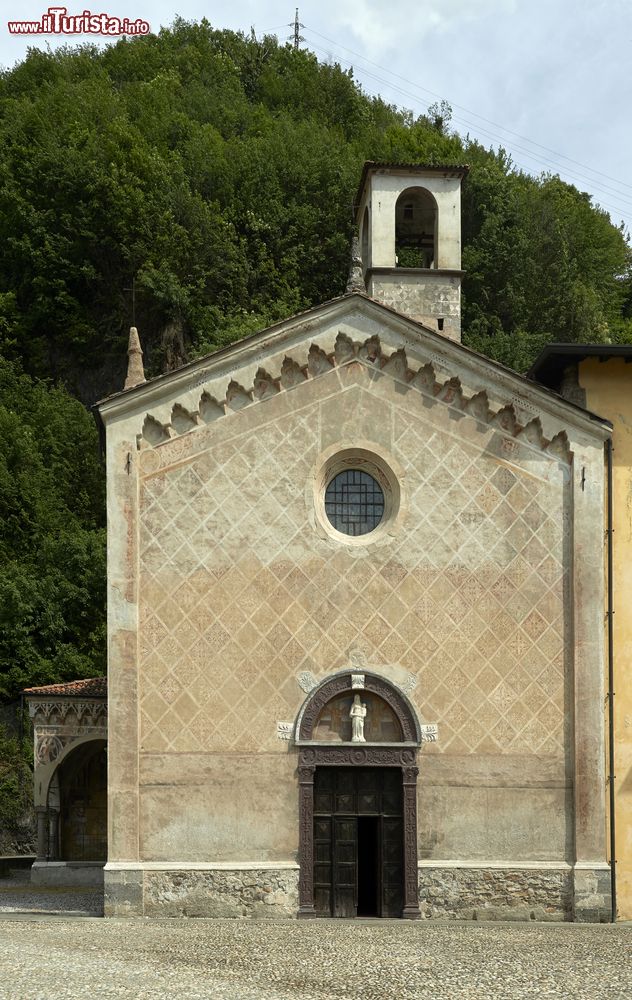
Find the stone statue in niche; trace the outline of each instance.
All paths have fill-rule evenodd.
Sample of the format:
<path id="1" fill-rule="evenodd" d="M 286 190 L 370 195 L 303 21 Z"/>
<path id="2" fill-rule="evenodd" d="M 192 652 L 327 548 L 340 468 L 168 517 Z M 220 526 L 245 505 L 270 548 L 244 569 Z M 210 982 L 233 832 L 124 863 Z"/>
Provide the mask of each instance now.
<path id="1" fill-rule="evenodd" d="M 378 742 L 395 743 L 404 740 L 401 728 L 394 711 L 378 696 L 365 688 L 357 691 L 348 690 L 336 695 L 322 708 L 313 731 L 313 739 L 318 742 L 345 743 L 352 742 L 353 720 L 352 709 L 356 693 L 366 709 L 366 718 L 357 720 L 364 723 L 362 734 L 366 742 L 374 743 Z"/>
<path id="2" fill-rule="evenodd" d="M 367 713 L 366 704 L 361 702 L 360 695 L 356 693 L 349 714 L 351 719 L 352 729 L 352 742 L 365 742 L 364 729 L 364 723 Z"/>

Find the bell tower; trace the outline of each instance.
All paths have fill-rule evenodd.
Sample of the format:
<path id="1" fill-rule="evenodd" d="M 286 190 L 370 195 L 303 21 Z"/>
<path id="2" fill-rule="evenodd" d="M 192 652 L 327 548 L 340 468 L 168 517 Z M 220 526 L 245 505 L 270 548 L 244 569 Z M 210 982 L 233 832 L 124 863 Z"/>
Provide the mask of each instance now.
<path id="1" fill-rule="evenodd" d="M 461 183 L 468 171 L 467 166 L 430 166 L 366 162 L 364 168 L 356 200 L 356 221 L 359 231 L 363 273 L 367 295 L 457 341 L 461 340 L 461 206 Z"/>

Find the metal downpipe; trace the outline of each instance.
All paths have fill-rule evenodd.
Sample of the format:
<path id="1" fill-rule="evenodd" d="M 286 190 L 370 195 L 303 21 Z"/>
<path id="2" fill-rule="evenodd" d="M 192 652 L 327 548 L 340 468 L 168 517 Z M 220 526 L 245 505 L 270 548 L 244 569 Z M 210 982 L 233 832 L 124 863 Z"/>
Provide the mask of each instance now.
<path id="1" fill-rule="evenodd" d="M 615 812 L 615 752 L 614 729 L 614 684 L 613 591 L 613 483 L 612 439 L 609 439 L 606 444 L 607 488 L 607 611 L 608 655 L 608 709 L 609 809 L 611 888 L 611 922 L 616 924 L 617 914 L 616 875 L 616 835 Z"/>

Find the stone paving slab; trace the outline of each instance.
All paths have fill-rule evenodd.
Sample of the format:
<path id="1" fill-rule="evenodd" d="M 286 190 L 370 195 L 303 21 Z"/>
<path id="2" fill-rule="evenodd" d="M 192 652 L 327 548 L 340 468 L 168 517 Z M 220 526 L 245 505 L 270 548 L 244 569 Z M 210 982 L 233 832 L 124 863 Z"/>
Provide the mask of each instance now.
<path id="1" fill-rule="evenodd" d="M 490 1000 L 629 1000 L 632 995 L 632 927 L 624 925 L 575 925 L 329 920 L 299 921 L 123 919 L 89 920 L 0 919 L 0 1000 L 95 1000 L 168 1000 L 295 1000 Z"/>

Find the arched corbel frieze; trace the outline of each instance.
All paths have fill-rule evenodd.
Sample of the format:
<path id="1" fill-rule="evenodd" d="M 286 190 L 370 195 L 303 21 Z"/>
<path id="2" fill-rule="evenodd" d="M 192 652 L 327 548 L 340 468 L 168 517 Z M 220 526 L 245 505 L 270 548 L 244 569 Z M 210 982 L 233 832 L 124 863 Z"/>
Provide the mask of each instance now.
<path id="1" fill-rule="evenodd" d="M 415 364 L 402 347 L 390 354 L 385 353 L 379 337 L 374 334 L 363 342 L 353 340 L 341 331 L 336 339 L 333 351 L 328 354 L 312 342 L 306 356 L 295 357 L 285 356 L 278 372 L 270 372 L 260 367 L 255 374 L 252 385 L 243 386 L 232 378 L 227 387 L 225 398 L 220 400 L 203 391 L 197 404 L 191 402 L 191 410 L 176 402 L 173 406 L 169 422 L 165 423 L 148 413 L 145 417 L 140 438 L 141 446 L 155 448 L 208 423 L 302 385 L 305 381 L 325 375 L 333 369 L 356 361 L 392 377 L 408 389 L 420 391 L 427 406 L 430 399 L 446 403 L 456 412 L 469 416 L 510 438 L 516 438 L 564 463 L 570 463 L 572 457 L 566 433 L 562 430 L 550 440 L 544 437 L 540 419 L 535 418 L 522 425 L 511 402 L 493 410 L 485 390 L 480 390 L 470 395 L 457 376 L 441 378 L 430 361 L 417 368 L 409 366 Z"/>

